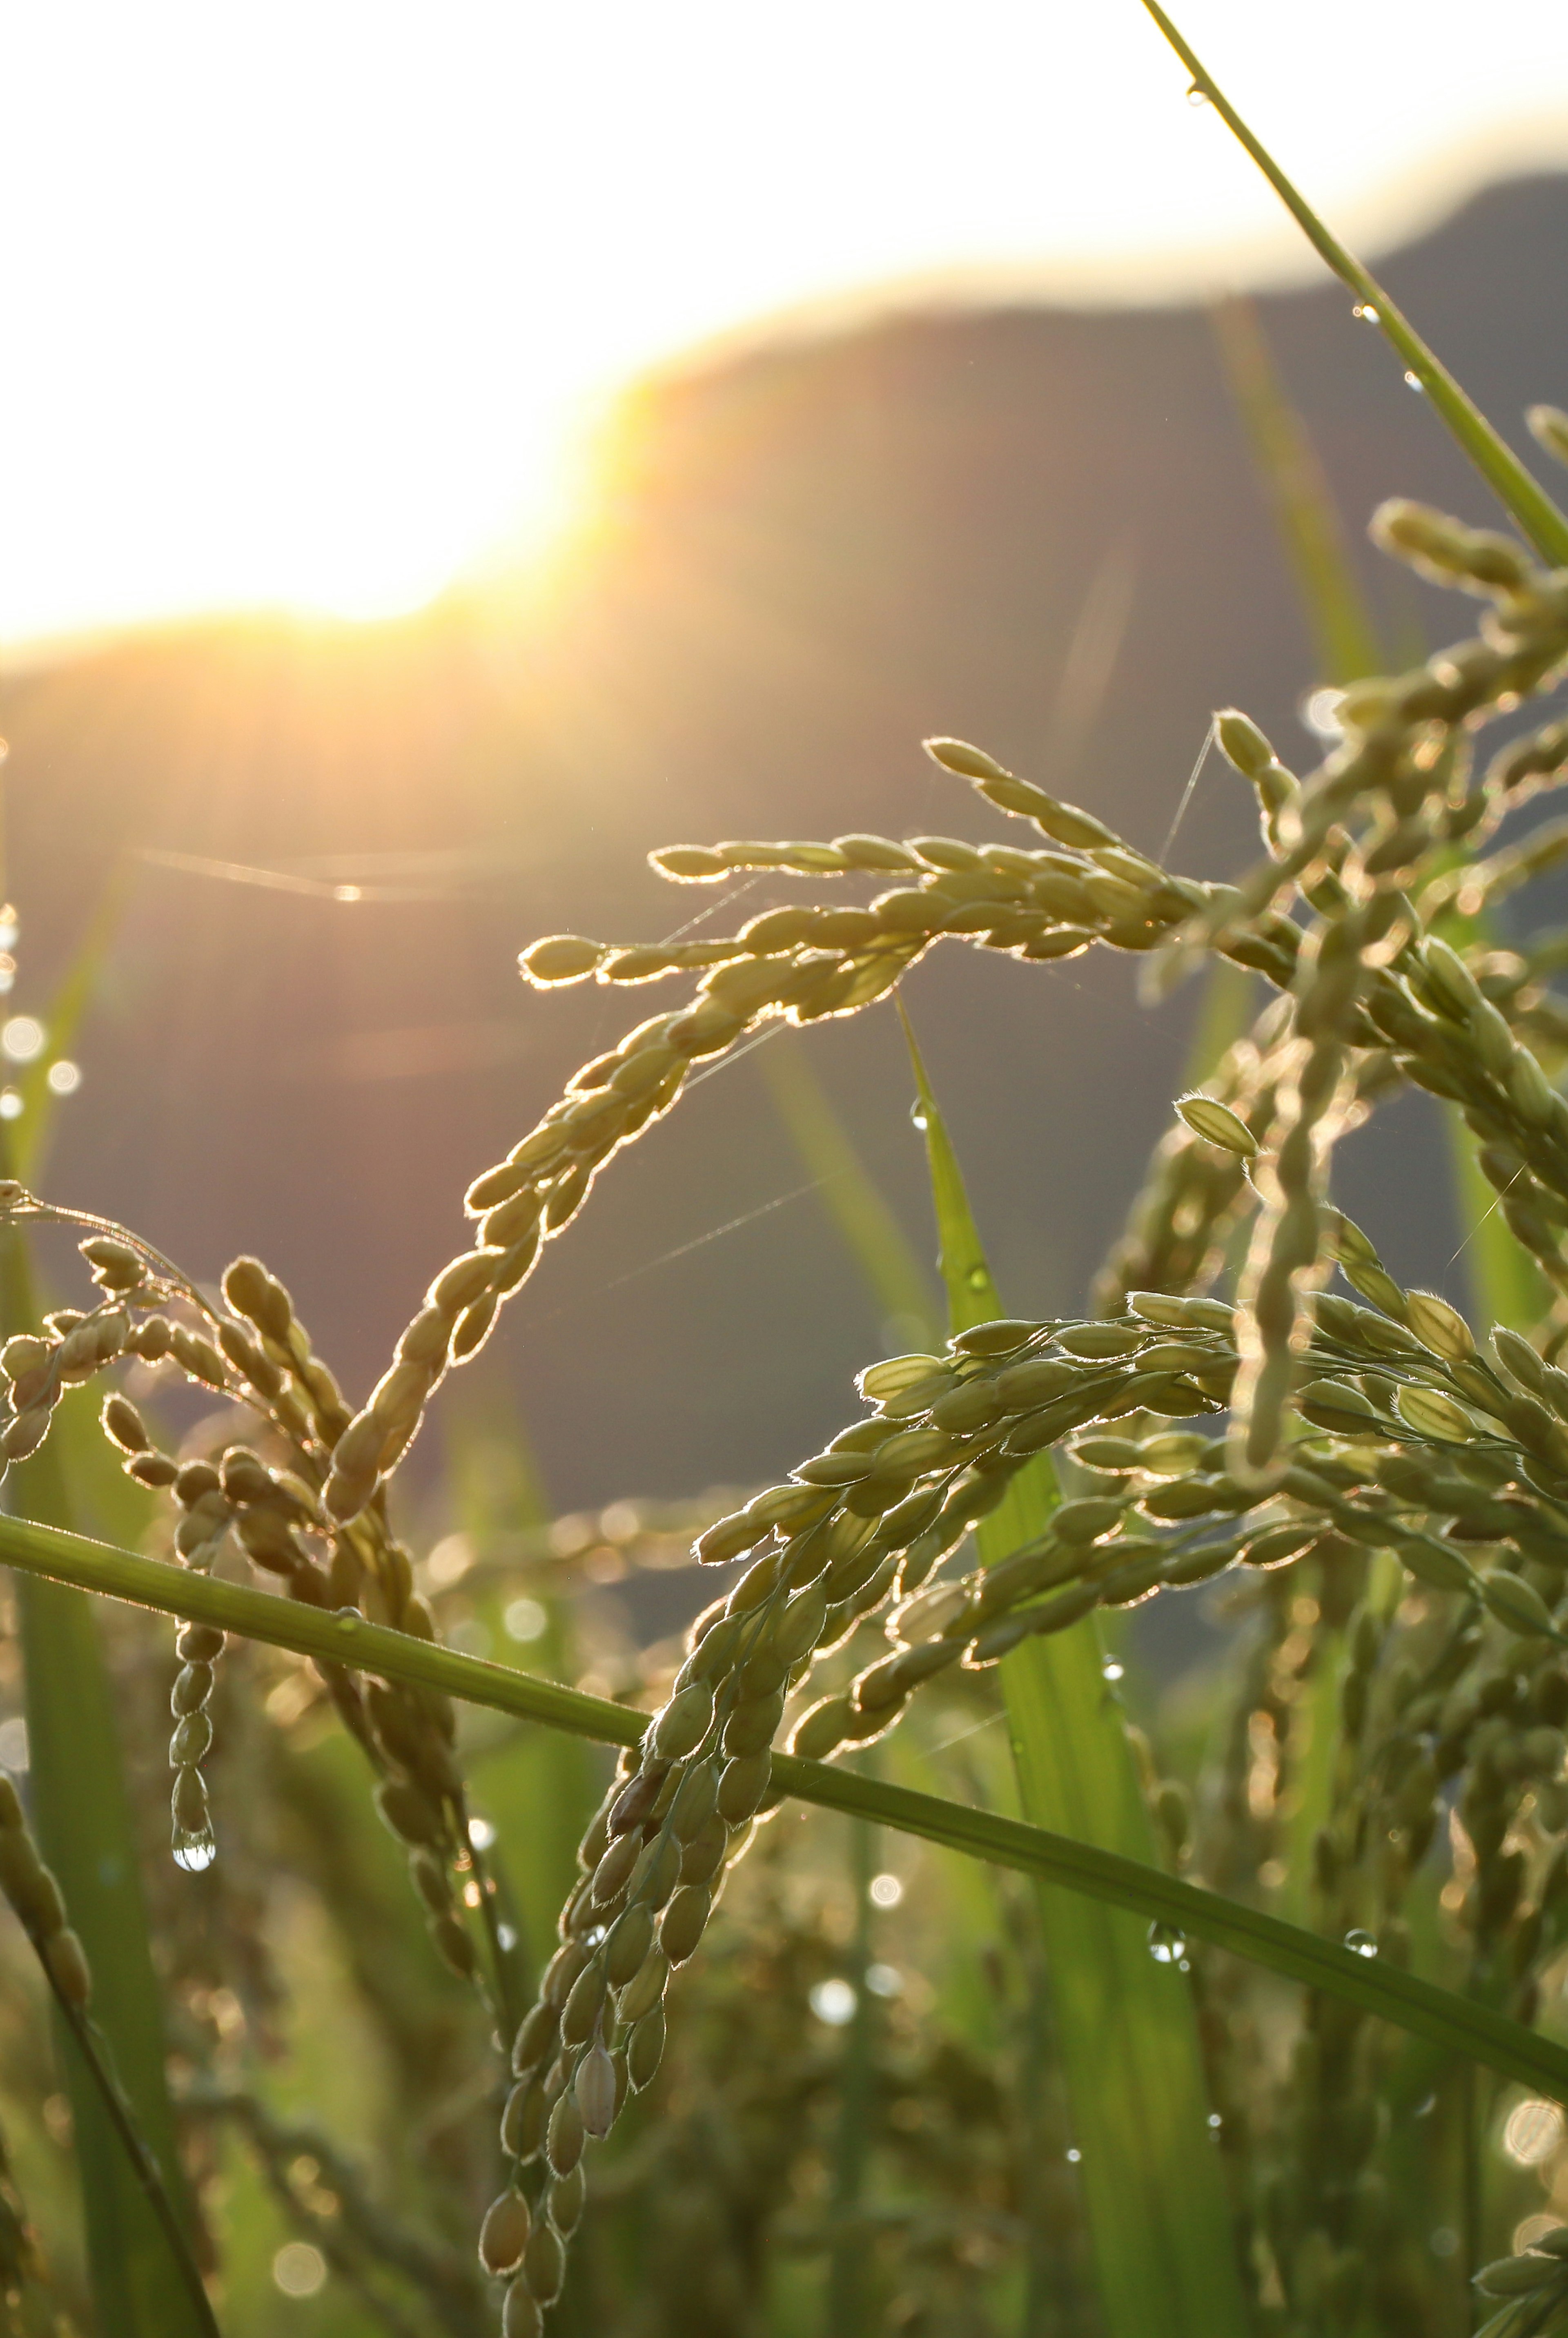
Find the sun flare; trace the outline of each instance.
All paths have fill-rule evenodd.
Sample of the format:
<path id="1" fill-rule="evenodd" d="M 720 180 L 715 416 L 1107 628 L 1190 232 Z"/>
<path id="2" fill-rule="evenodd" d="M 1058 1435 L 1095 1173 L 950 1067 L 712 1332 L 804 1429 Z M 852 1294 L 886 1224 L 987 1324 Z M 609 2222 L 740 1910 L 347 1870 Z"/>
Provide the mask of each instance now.
<path id="1" fill-rule="evenodd" d="M 894 292 L 1168 298 L 1304 264 L 1273 199 L 1213 121 L 1182 103 L 1181 75 L 1136 4 L 1073 12 L 981 0 L 965 11 L 803 3 L 788 24 L 691 0 L 654 15 L 612 0 L 540 15 L 491 0 L 436 14 L 345 0 L 203 10 L 184 0 L 137 17 L 86 0 L 72 10 L 30 10 L 8 30 L 9 119 L 0 172 L 9 224 L 6 537 L 0 638 L 14 641 L 156 615 L 264 604 L 364 617 L 411 609 L 502 543 L 535 546 L 568 522 L 583 486 L 587 421 L 617 384 L 674 353 L 787 311 L 828 314 Z M 1186 29 L 1285 160 L 1309 153 L 1314 193 L 1356 233 L 1403 228 L 1494 170 L 1568 155 L 1568 60 L 1557 0 L 1517 0 L 1505 44 L 1472 42 L 1459 0 L 1411 7 L 1323 0 L 1308 49 L 1281 13 L 1238 0 L 1190 0 Z M 1379 102 L 1377 140 L 1339 84 L 1343 35 Z"/>

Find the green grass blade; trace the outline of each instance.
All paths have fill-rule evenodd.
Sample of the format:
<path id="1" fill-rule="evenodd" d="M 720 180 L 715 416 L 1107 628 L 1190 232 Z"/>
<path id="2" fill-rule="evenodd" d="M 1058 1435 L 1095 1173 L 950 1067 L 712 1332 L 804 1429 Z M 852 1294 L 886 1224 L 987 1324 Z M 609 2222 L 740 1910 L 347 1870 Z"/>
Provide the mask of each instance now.
<path id="1" fill-rule="evenodd" d="M 941 1311 L 928 1274 L 914 1247 L 867 1169 L 799 1043 L 786 1036 L 761 1051 L 756 1061 L 804 1165 L 821 1181 L 821 1198 L 852 1252 L 884 1320 L 898 1323 L 900 1343 L 918 1348 L 941 1321 Z"/>
<path id="2" fill-rule="evenodd" d="M 1376 316 L 1377 323 L 1458 444 L 1534 545 L 1552 567 L 1568 566 L 1568 517 L 1539 485 L 1399 310 L 1375 278 L 1333 235 L 1224 95 L 1157 0 L 1142 2 L 1191 75 L 1193 87 L 1206 98 L 1267 178 L 1328 266 Z"/>
<path id="3" fill-rule="evenodd" d="M 134 2119 L 187 2230 L 191 2224 L 166 2082 L 162 2002 L 151 1957 L 132 1816 L 113 1704 L 92 1604 L 81 1590 L 26 1574 L 17 1582 L 30 1749 L 30 1803 L 42 1852 L 59 1881 L 94 1975 L 93 2015 Z M 72 2105 L 89 2258 L 101 2338 L 183 2338 L 212 2326 L 201 2318 L 182 2272 L 85 2058 L 71 2038 L 62 2055 Z M 53 1437 L 39 1454 L 10 1474 L 8 1500 L 42 1527 L 70 1528 L 62 1442 Z M 0 1253 L 6 1328 L 35 1322 L 21 1237 L 13 1233 Z M 55 1426 L 62 1441 L 72 1436 L 69 1404 Z"/>
<path id="4" fill-rule="evenodd" d="M 1038 1898 L 1051 1988 L 1082 2169 L 1097 2291 L 1111 2338 L 1145 2338 L 1154 2329 L 1180 2338 L 1221 2338 L 1248 2327 L 1230 2210 L 1212 2137 L 1192 1999 L 1181 1972 L 1151 1959 L 1146 1929 L 1100 1901 L 1043 1884 Z M 1024 1644 L 1000 1666 L 1021 1799 L 1030 1821 L 1153 1867 L 1157 1850 L 1131 1744 L 1103 1675 L 1103 1646 L 1093 1617 L 1063 1633 Z M 940 1239 L 940 1260 L 955 1331 L 1003 1313 L 974 1221 L 956 1154 L 910 1034 Z M 1053 1466 L 1044 1455 L 1014 1478 L 1006 1498 L 977 1530 L 982 1560 L 996 1562 L 1043 1531 L 1059 1497 Z"/>
<path id="5" fill-rule="evenodd" d="M 773 1779 L 784 1793 L 1082 1892 L 1228 1950 L 1535 2088 L 1553 2099 L 1568 2102 L 1568 2046 L 1541 2036 L 1489 2008 L 1268 1914 L 1168 1875 L 1148 1863 L 1010 1818 L 825 1763 L 780 1754 L 774 1756 Z M 391 1679 L 436 1689 L 463 1701 L 615 1746 L 639 1743 L 649 1717 L 635 1709 L 344 1614 L 329 1614 L 268 1592 L 196 1573 L 36 1522 L 0 1514 L 0 1562 L 16 1570 Z"/>
<path id="6" fill-rule="evenodd" d="M 1284 389 L 1253 303 L 1234 298 L 1218 304 L 1213 317 L 1219 344 L 1259 474 L 1268 492 L 1312 637 L 1319 673 L 1325 682 L 1341 685 L 1384 670 L 1386 661 L 1318 452 Z"/>
<path id="7" fill-rule="evenodd" d="M 871 1912 L 870 1887 L 875 1863 L 875 1830 L 863 1819 L 849 1821 L 849 1880 L 857 1920 L 846 1974 L 855 1990 L 855 2009 L 846 2032 L 831 2176 L 830 2210 L 834 2232 L 827 2288 L 826 2338 L 862 2338 L 867 2323 L 866 2245 L 857 2223 L 863 2209 L 870 2148 L 876 2007 L 867 1979 L 870 1965 Z"/>
<path id="8" fill-rule="evenodd" d="M 35 1185 L 44 1165 L 61 1099 L 48 1079 L 54 1064 L 73 1050 L 97 990 L 120 918 L 125 890 L 124 863 L 120 865 L 106 885 L 64 976 L 43 1017 L 48 1044 L 35 1059 L 15 1075 L 14 1082 L 23 1110 L 8 1132 L 13 1174 L 24 1184 Z"/>

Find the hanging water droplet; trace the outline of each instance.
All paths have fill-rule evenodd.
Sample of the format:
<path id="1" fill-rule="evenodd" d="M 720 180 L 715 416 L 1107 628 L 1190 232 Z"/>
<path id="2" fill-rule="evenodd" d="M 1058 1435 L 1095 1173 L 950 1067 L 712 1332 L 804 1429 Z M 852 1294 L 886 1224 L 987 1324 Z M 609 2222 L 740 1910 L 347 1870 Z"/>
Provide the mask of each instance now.
<path id="1" fill-rule="evenodd" d="M 1379 312 L 1374 305 L 1367 303 L 1359 303 L 1353 308 L 1352 314 L 1355 319 L 1361 321 L 1376 324 L 1379 321 Z"/>
<path id="2" fill-rule="evenodd" d="M 987 1269 L 982 1264 L 977 1264 L 969 1270 L 966 1278 L 968 1287 L 975 1292 L 985 1291 L 989 1280 Z"/>
<path id="3" fill-rule="evenodd" d="M 1063 2156 L 1068 2163 L 1076 2165 L 1082 2161 L 1082 2151 L 1076 2147 L 1069 2147 Z"/>
<path id="4" fill-rule="evenodd" d="M 1377 1955 L 1377 1943 L 1371 1934 L 1362 1929 L 1351 1929 L 1344 1937 L 1344 1945 L 1354 1953 L 1364 1958 L 1372 1959 Z"/>
<path id="5" fill-rule="evenodd" d="M 1157 1920 L 1149 1927 L 1147 1940 L 1150 1954 L 1157 1963 L 1169 1966 L 1181 1966 L 1184 1958 L 1187 1945 L 1184 1936 L 1178 1928 L 1161 1920 Z"/>
<path id="6" fill-rule="evenodd" d="M 1121 1663 L 1113 1659 L 1106 1659 L 1102 1667 L 1102 1676 L 1107 1682 L 1112 1683 L 1120 1681 L 1123 1676 L 1123 1667 Z"/>
<path id="7" fill-rule="evenodd" d="M 216 1842 L 211 1826 L 208 1824 L 197 1830 L 176 1829 L 172 1838 L 172 1852 L 175 1864 L 186 1872 L 200 1873 L 211 1867 L 216 1857 Z"/>
<path id="8" fill-rule="evenodd" d="M 1190 105 L 1200 107 L 1209 103 L 1207 93 L 1194 83 L 1187 90 L 1187 100 Z"/>
<path id="9" fill-rule="evenodd" d="M 1425 386 L 1417 374 L 1412 370 L 1407 369 L 1403 377 L 1406 386 L 1418 394 L 1424 394 Z"/>
<path id="10" fill-rule="evenodd" d="M 915 1128 L 923 1133 L 928 1128 L 928 1116 L 924 1103 L 917 1099 L 910 1107 L 910 1119 Z"/>

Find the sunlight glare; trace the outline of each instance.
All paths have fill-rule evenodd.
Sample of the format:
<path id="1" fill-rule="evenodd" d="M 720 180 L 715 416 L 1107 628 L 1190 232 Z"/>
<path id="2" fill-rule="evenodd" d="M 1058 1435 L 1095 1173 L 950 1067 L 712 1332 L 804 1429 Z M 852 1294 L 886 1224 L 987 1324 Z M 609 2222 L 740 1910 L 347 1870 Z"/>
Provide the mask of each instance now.
<path id="1" fill-rule="evenodd" d="M 639 370 L 783 316 L 854 316 L 867 300 L 921 297 L 1171 298 L 1316 266 L 1210 109 L 1183 103 L 1184 76 L 1134 0 L 1084 9 L 806 0 L 784 17 L 681 0 L 657 13 L 607 0 L 548 12 L 478 0 L 458 11 L 334 0 L 129 12 L 83 0 L 16 13 L 8 29 L 6 133 L 0 169 L 8 227 L 5 535 L 0 636 L 13 641 L 159 614 L 263 604 L 366 617 L 416 608 L 461 571 L 550 542 L 582 505 L 604 404 Z M 1289 13 L 1240 0 L 1186 0 L 1183 27 L 1262 133 L 1348 233 L 1370 241 L 1410 228 L 1493 172 L 1568 156 L 1568 56 L 1557 0 L 1514 0 L 1506 42 L 1476 40 L 1461 0 L 1319 0 L 1308 42 Z"/>

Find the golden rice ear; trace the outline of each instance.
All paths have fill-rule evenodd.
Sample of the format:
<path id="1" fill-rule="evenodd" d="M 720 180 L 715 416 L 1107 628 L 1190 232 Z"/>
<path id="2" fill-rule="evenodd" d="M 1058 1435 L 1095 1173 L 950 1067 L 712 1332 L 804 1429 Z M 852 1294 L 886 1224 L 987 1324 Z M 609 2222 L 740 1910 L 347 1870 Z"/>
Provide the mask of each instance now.
<path id="1" fill-rule="evenodd" d="M 1568 415 L 1560 408 L 1547 404 L 1535 404 L 1526 410 L 1526 422 L 1538 444 L 1560 461 L 1568 464 Z"/>
<path id="2" fill-rule="evenodd" d="M 1237 1113 L 1226 1105 L 1197 1091 L 1178 1098 L 1174 1109 L 1195 1135 L 1244 1159 L 1253 1159 L 1258 1154 L 1258 1141 Z"/>

